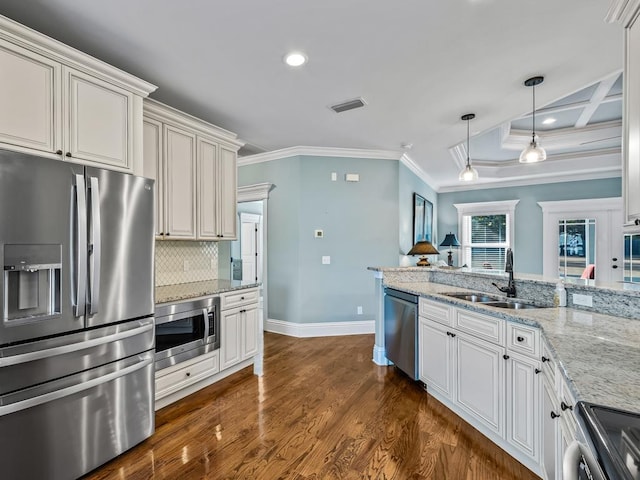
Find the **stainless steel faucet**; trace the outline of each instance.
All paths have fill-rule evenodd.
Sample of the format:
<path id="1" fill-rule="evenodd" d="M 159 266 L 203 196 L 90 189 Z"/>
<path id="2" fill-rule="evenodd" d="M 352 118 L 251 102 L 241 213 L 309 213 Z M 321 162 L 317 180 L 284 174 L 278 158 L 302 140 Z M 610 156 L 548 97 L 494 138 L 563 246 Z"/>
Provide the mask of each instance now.
<path id="1" fill-rule="evenodd" d="M 508 298 L 509 297 L 511 298 L 516 296 L 516 291 L 514 279 L 513 274 L 513 253 L 511 248 L 508 248 L 506 252 L 505 272 L 509 274 L 508 285 L 505 287 L 500 287 L 495 283 L 491 283 L 502 292 L 506 293 Z"/>

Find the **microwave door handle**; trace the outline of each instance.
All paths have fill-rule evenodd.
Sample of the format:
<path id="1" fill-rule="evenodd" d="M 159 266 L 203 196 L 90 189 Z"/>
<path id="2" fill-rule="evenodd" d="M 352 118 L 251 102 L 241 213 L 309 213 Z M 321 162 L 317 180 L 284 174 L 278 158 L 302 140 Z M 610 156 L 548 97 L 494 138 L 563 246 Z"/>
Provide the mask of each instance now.
<path id="1" fill-rule="evenodd" d="M 204 334 L 203 339 L 206 345 L 210 332 L 209 331 L 209 311 L 207 308 L 203 308 L 202 311 L 204 318 Z"/>
<path id="2" fill-rule="evenodd" d="M 98 178 L 94 177 L 90 177 L 90 182 L 89 186 L 91 210 L 90 235 L 91 252 L 89 268 L 90 272 L 89 313 L 92 315 L 98 313 L 100 290 L 101 250 L 101 226 L 100 199 Z"/>
<path id="3" fill-rule="evenodd" d="M 85 182 L 84 175 L 80 174 L 75 174 L 75 223 L 74 227 L 75 255 L 75 263 L 76 285 L 74 312 L 74 317 L 80 317 L 85 314 L 86 304 L 87 253 L 87 211 Z"/>

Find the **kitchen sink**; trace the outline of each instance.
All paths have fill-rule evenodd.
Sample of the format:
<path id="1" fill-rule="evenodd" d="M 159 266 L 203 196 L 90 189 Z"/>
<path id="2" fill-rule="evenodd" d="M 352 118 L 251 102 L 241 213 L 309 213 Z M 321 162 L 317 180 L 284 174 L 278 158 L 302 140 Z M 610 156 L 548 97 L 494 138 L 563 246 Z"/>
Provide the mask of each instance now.
<path id="1" fill-rule="evenodd" d="M 500 298 L 478 293 L 466 292 L 462 292 L 460 293 L 450 293 L 444 294 L 447 296 L 471 302 L 479 303 L 496 302 L 500 300 Z"/>
<path id="2" fill-rule="evenodd" d="M 454 298 L 474 303 L 478 303 L 499 308 L 510 309 L 527 309 L 544 308 L 532 304 L 519 301 L 502 300 L 498 297 L 493 296 L 481 293 L 471 292 L 456 292 L 454 293 L 446 293 L 445 295 Z"/>

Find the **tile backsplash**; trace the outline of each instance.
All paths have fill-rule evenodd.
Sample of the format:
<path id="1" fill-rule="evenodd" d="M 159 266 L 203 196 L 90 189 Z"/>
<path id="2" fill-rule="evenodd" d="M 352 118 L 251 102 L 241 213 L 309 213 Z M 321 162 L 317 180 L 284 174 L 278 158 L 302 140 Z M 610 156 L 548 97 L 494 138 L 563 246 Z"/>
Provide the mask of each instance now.
<path id="1" fill-rule="evenodd" d="M 218 242 L 182 241 L 163 241 L 156 241 L 155 248 L 155 286 L 160 286 L 218 279 Z"/>

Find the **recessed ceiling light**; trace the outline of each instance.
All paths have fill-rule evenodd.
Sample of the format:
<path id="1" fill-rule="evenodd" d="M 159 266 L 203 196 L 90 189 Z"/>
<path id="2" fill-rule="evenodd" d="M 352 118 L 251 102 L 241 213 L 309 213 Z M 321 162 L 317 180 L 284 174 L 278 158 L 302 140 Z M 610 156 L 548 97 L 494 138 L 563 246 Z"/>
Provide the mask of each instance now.
<path id="1" fill-rule="evenodd" d="M 556 122 L 556 119 L 551 117 L 547 117 L 542 123 L 545 125 L 549 125 L 552 124 Z"/>
<path id="2" fill-rule="evenodd" d="M 297 52 L 292 52 L 288 54 L 284 57 L 285 63 L 290 66 L 295 67 L 301 66 L 307 62 L 307 57 L 303 53 Z"/>

